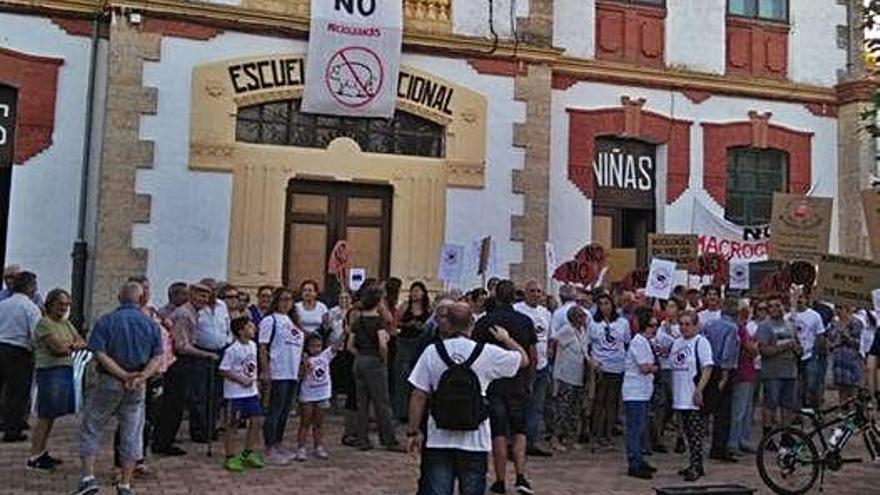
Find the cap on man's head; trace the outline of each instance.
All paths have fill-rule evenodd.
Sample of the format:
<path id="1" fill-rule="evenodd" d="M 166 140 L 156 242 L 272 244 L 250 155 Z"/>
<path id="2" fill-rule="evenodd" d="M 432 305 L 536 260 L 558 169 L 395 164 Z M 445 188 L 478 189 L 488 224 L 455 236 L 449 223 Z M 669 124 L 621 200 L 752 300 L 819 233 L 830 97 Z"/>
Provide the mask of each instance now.
<path id="1" fill-rule="evenodd" d="M 191 284 L 189 287 L 191 291 L 197 291 L 209 293 L 213 291 L 212 290 L 211 287 L 207 285 L 200 281 L 201 282 Z"/>

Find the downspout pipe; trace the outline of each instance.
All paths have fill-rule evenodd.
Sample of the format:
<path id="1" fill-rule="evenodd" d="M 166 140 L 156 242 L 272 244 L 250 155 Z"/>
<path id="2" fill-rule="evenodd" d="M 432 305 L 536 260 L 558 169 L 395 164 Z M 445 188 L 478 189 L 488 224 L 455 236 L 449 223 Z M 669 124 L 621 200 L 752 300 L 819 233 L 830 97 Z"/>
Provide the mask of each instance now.
<path id="1" fill-rule="evenodd" d="M 71 281 L 72 299 L 71 321 L 80 331 L 84 330 L 86 322 L 86 284 L 89 247 L 86 238 L 86 232 L 88 208 L 88 190 L 90 171 L 90 164 L 92 157 L 92 137 L 94 130 L 93 122 L 95 106 L 95 90 L 97 74 L 97 60 L 99 48 L 99 35 L 101 20 L 105 15 L 103 11 L 98 11 L 92 21 L 91 46 L 89 71 L 87 88 L 84 135 L 82 153 L 79 202 L 77 230 L 77 237 L 73 244 Z"/>

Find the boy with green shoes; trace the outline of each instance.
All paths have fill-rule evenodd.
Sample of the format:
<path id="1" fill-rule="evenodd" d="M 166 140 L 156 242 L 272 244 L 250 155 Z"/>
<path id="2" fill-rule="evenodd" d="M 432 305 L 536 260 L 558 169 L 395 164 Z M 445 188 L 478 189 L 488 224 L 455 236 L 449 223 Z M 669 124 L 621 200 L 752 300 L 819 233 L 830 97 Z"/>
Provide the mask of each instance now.
<path id="1" fill-rule="evenodd" d="M 258 441 L 262 426 L 262 408 L 257 385 L 257 347 L 253 340 L 256 332 L 256 327 L 248 317 L 241 317 L 231 321 L 231 329 L 236 339 L 225 351 L 219 367 L 220 372 L 224 379 L 224 397 L 227 401 L 227 421 L 224 440 L 226 457 L 224 468 L 232 472 L 241 472 L 246 468 L 263 468 L 265 463 L 261 455 L 254 449 Z M 242 419 L 248 423 L 244 450 L 238 451 L 238 428 Z"/>

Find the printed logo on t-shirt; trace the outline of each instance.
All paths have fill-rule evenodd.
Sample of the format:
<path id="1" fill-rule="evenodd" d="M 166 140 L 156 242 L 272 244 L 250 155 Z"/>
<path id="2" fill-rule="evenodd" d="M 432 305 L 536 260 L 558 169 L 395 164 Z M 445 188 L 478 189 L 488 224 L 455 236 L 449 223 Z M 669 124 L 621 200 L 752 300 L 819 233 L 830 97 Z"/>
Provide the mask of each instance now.
<path id="1" fill-rule="evenodd" d="M 604 332 L 604 337 L 601 342 L 603 343 L 601 347 L 607 350 L 616 350 L 617 346 L 617 339 L 614 334 L 614 330 L 609 324 L 605 323 L 603 326 Z"/>
<path id="2" fill-rule="evenodd" d="M 690 346 L 684 346 L 675 351 L 670 360 L 674 368 L 679 369 L 687 369 L 689 366 L 689 359 L 692 353 Z"/>
<path id="3" fill-rule="evenodd" d="M 257 366 L 256 355 L 250 354 L 242 358 L 239 364 L 241 370 L 244 376 L 248 378 L 252 378 L 256 377 L 257 371 Z"/>

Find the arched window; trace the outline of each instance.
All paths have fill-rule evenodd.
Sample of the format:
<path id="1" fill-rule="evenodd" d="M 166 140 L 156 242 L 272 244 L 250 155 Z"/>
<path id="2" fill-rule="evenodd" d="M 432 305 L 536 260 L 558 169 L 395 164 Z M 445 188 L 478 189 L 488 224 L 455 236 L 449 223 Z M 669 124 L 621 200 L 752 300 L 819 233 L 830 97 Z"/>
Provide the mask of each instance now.
<path id="1" fill-rule="evenodd" d="M 291 99 L 238 108 L 236 138 L 238 142 L 296 146 L 314 148 L 326 148 L 335 138 L 348 137 L 357 142 L 364 152 L 443 158 L 445 154 L 445 131 L 443 126 L 415 115 L 397 110 L 392 119 L 346 117 L 301 113 L 299 99 Z"/>
<path id="2" fill-rule="evenodd" d="M 769 223 L 771 219 L 772 201 L 773 193 L 788 191 L 788 153 L 779 150 L 747 148 L 730 148 L 728 152 L 725 218 L 739 225 L 755 225 Z"/>

